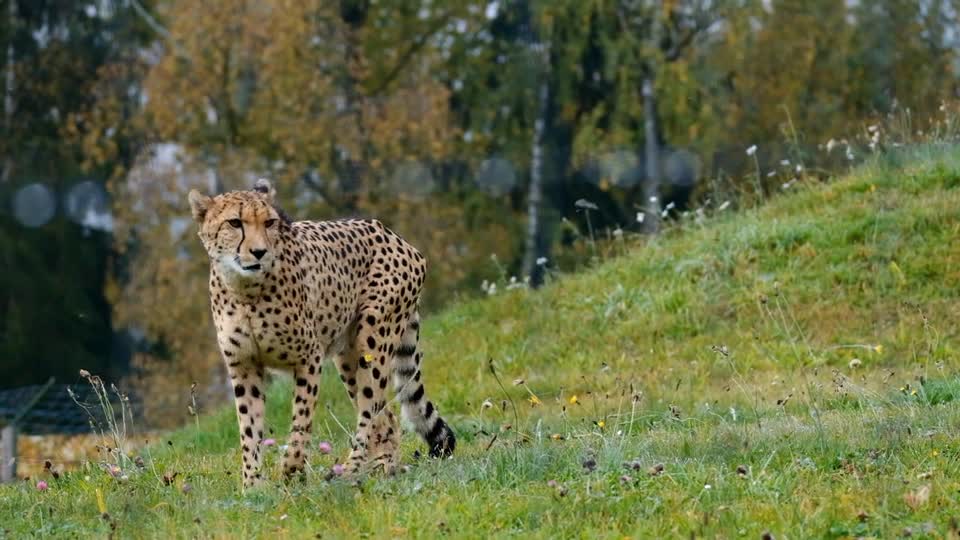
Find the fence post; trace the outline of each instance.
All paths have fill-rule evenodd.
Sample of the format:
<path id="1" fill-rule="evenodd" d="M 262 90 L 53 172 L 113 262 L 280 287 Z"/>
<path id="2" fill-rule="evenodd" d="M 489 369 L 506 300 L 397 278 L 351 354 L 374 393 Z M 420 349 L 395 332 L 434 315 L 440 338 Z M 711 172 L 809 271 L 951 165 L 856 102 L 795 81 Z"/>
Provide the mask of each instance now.
<path id="1" fill-rule="evenodd" d="M 50 377 L 40 389 L 0 432 L 0 483 L 8 483 L 16 480 L 17 450 L 17 425 L 26 415 L 41 399 L 47 393 L 54 383 L 54 378 Z"/>
<path id="2" fill-rule="evenodd" d="M 17 433 L 17 429 L 16 424 L 11 423 L 3 427 L 0 431 L 0 483 L 9 483 L 16 480 Z"/>

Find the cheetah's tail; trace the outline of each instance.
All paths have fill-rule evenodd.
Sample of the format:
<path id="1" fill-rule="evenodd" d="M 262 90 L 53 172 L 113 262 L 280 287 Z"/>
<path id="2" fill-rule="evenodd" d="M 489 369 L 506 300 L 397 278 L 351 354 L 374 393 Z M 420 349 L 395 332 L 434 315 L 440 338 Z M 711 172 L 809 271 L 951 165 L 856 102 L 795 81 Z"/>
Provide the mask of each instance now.
<path id="1" fill-rule="evenodd" d="M 402 416 L 412 424 L 417 432 L 429 444 L 431 457 L 447 457 L 453 453 L 456 443 L 456 439 L 452 429 L 440 416 L 435 406 L 425 395 L 424 385 L 421 381 L 421 368 L 422 352 L 418 350 L 420 323 L 419 314 L 414 312 L 401 339 L 401 344 L 396 353 L 393 364 L 394 386 L 401 404 Z"/>

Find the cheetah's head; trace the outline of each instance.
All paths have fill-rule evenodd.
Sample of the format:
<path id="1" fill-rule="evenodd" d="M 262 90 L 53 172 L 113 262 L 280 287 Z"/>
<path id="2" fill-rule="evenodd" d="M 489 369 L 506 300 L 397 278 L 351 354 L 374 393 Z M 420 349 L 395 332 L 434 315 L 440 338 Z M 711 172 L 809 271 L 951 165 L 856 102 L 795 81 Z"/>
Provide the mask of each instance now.
<path id="1" fill-rule="evenodd" d="M 212 261 L 226 276 L 247 281 L 257 280 L 271 270 L 277 259 L 281 229 L 288 226 L 289 219 L 273 206 L 275 190 L 267 179 L 259 179 L 251 191 L 234 191 L 211 197 L 192 189 L 188 196 L 193 217 L 199 225 L 199 235 Z"/>

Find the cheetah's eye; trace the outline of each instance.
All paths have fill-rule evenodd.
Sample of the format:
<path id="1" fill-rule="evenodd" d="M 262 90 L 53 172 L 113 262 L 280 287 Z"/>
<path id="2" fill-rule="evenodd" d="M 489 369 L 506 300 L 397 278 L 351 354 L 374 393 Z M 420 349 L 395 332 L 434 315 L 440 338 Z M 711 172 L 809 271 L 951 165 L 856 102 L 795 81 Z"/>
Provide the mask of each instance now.
<path id="1" fill-rule="evenodd" d="M 264 225 L 266 228 L 270 228 L 275 224 L 277 220 L 275 219 L 269 219 L 265 220 Z"/>
<path id="2" fill-rule="evenodd" d="M 236 228 L 240 228 L 242 227 L 242 223 L 240 219 L 231 219 L 227 221 L 232 227 Z"/>

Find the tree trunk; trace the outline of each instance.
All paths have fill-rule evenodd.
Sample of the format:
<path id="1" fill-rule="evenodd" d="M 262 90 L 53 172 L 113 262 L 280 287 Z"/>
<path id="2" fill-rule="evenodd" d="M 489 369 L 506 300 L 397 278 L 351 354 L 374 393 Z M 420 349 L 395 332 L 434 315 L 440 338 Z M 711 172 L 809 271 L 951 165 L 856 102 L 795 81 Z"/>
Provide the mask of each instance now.
<path id="1" fill-rule="evenodd" d="M 656 97 L 654 90 L 654 79 L 653 70 L 649 69 L 642 82 L 642 90 L 644 113 L 645 156 L 646 174 L 643 192 L 645 213 L 642 230 L 650 234 L 658 233 L 661 208 L 659 198 L 660 178 L 661 174 L 659 161 L 660 153 L 658 135 Z"/>
<path id="2" fill-rule="evenodd" d="M 547 123 L 550 97 L 549 76 L 549 55 L 543 51 L 542 56 L 545 65 L 538 93 L 537 114 L 534 126 L 531 149 L 530 180 L 528 195 L 528 212 L 524 259 L 522 267 L 523 274 L 530 277 L 531 286 L 536 287 L 542 282 L 537 262 L 539 254 L 539 241 L 542 226 L 540 213 L 543 194 L 544 159 L 544 135 Z M 538 48 L 545 49 L 541 43 Z"/>
<path id="3" fill-rule="evenodd" d="M 3 105 L 4 109 L 4 133 L 8 145 L 13 138 L 12 133 L 12 121 L 15 103 L 14 102 L 15 80 L 14 62 L 15 58 L 14 43 L 17 13 L 16 0 L 8 0 L 8 43 L 6 53 L 6 58 Z M 6 153 L 0 173 L 0 182 L 8 181 L 13 168 L 12 148 L 8 147 L 4 149 Z"/>

